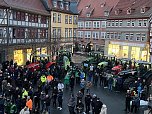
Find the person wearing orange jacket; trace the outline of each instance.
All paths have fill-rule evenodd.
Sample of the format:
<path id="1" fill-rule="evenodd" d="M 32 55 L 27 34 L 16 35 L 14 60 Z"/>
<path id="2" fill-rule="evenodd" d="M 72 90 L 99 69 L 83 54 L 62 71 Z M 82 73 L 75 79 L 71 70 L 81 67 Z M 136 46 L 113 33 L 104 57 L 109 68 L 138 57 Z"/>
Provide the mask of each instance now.
<path id="1" fill-rule="evenodd" d="M 33 103 L 29 95 L 27 98 L 26 106 L 30 109 L 30 113 L 32 110 Z"/>

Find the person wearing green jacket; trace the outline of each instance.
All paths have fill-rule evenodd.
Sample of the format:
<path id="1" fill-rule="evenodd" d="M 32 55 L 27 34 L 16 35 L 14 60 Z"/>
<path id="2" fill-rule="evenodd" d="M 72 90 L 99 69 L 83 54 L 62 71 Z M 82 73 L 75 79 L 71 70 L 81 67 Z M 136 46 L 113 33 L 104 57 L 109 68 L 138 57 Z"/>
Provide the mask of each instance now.
<path id="1" fill-rule="evenodd" d="M 28 90 L 27 92 L 23 87 L 22 99 L 26 98 L 24 97 L 26 96 L 27 98 L 28 94 Z"/>
<path id="2" fill-rule="evenodd" d="M 42 83 L 46 83 L 47 79 L 45 75 L 42 75 L 40 79 Z"/>
<path id="3" fill-rule="evenodd" d="M 17 108 L 15 104 L 12 104 L 10 108 L 10 114 L 17 114 Z"/>

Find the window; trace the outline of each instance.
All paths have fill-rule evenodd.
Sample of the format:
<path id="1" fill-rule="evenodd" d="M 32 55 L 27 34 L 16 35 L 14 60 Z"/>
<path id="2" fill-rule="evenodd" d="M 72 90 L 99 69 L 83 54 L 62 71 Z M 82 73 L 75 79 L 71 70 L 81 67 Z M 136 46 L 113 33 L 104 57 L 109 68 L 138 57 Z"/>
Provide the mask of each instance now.
<path id="1" fill-rule="evenodd" d="M 130 34 L 126 33 L 125 40 L 129 40 L 129 35 Z"/>
<path id="2" fill-rule="evenodd" d="M 133 19 L 131 22 L 131 26 L 134 27 L 135 25 L 135 21 Z"/>
<path id="3" fill-rule="evenodd" d="M 73 24 L 77 24 L 77 16 L 74 16 L 73 20 Z"/>
<path id="4" fill-rule="evenodd" d="M 147 22 L 147 20 L 143 20 L 143 26 L 146 27 L 147 25 L 148 20 Z"/>
<path id="5" fill-rule="evenodd" d="M 109 11 L 104 11 L 104 16 L 109 16 Z"/>
<path id="6" fill-rule="evenodd" d="M 119 26 L 119 22 L 117 21 L 115 21 L 115 26 L 118 27 Z"/>
<path id="7" fill-rule="evenodd" d="M 146 41 L 146 34 L 142 34 L 141 37 L 141 41 Z"/>
<path id="8" fill-rule="evenodd" d="M 129 27 L 131 22 L 130 21 L 129 19 L 127 22 L 127 26 Z"/>
<path id="9" fill-rule="evenodd" d="M 76 28 L 74 28 L 73 31 L 73 37 L 76 37 Z"/>
<path id="10" fill-rule="evenodd" d="M 57 29 L 55 28 L 53 28 L 53 33 L 52 31 L 53 37 L 54 38 L 56 38 L 57 33 Z"/>
<path id="11" fill-rule="evenodd" d="M 47 20 L 45 16 L 41 16 L 41 22 L 42 24 L 46 24 L 47 22 Z"/>
<path id="12" fill-rule="evenodd" d="M 57 1 L 53 1 L 53 7 L 57 7 Z"/>
<path id="13" fill-rule="evenodd" d="M 134 34 L 132 33 L 130 33 L 130 40 L 132 41 L 134 37 Z"/>
<path id="14" fill-rule="evenodd" d="M 65 15 L 65 24 L 68 24 L 68 15 Z"/>
<path id="15" fill-rule="evenodd" d="M 101 32 L 101 38 L 104 39 L 106 38 L 106 32 Z"/>
<path id="16" fill-rule="evenodd" d="M 0 37 L 3 37 L 3 29 L 0 29 Z"/>
<path id="17" fill-rule="evenodd" d="M 84 26 L 84 22 L 78 22 L 78 28 L 83 28 Z"/>
<path id="18" fill-rule="evenodd" d="M 138 20 L 138 26 L 141 27 L 142 25 L 142 20 Z"/>
<path id="19" fill-rule="evenodd" d="M 85 38 L 91 38 L 91 31 L 85 31 Z"/>
<path id="20" fill-rule="evenodd" d="M 131 14 L 131 10 L 130 7 L 127 11 L 127 14 Z"/>
<path id="21" fill-rule="evenodd" d="M 110 38 L 113 39 L 114 37 L 114 33 L 110 33 Z"/>
<path id="22" fill-rule="evenodd" d="M 140 33 L 137 33 L 136 36 L 136 41 L 140 41 L 141 40 L 141 36 Z"/>
<path id="23" fill-rule="evenodd" d="M 0 9 L 0 18 L 4 17 L 3 16 L 3 9 Z"/>
<path id="24" fill-rule="evenodd" d="M 106 28 L 106 21 L 102 21 L 101 23 L 101 27 L 104 28 Z"/>
<path id="25" fill-rule="evenodd" d="M 79 38 L 83 38 L 83 31 L 78 31 L 78 36 Z"/>
<path id="26" fill-rule="evenodd" d="M 69 16 L 69 24 L 72 24 L 72 16 Z"/>
<path id="27" fill-rule="evenodd" d="M 39 36 L 40 34 L 40 38 L 46 38 L 46 29 L 40 29 Z"/>
<path id="28" fill-rule="evenodd" d="M 61 7 L 59 8 L 64 9 L 63 3 L 61 1 L 60 6 Z"/>
<path id="29" fill-rule="evenodd" d="M 53 22 L 56 23 L 56 13 L 53 13 Z"/>
<path id="30" fill-rule="evenodd" d="M 107 26 L 110 27 L 111 25 L 111 21 L 107 21 Z"/>
<path id="31" fill-rule="evenodd" d="M 72 28 L 69 28 L 69 37 L 72 38 Z"/>
<path id="32" fill-rule="evenodd" d="M 97 39 L 99 39 L 99 32 L 92 32 L 92 38 Z"/>
<path id="33" fill-rule="evenodd" d="M 112 21 L 111 26 L 114 27 L 115 25 L 115 21 Z"/>
<path id="34" fill-rule="evenodd" d="M 14 32 L 16 33 L 14 33 L 15 35 L 14 34 L 15 38 L 19 38 L 17 39 L 21 38 L 19 39 L 24 38 L 25 38 L 25 29 L 23 28 L 15 28 Z M 30 32 L 35 32 L 34 29 L 30 29 L 32 30 L 34 30 Z M 31 34 L 30 37 L 31 39 Z M 34 34 L 35 36 L 35 33 Z M 35 38 L 35 37 L 34 36 L 34 38 Z"/>
<path id="35" fill-rule="evenodd" d="M 69 5 L 67 3 L 65 7 L 66 7 L 66 10 L 69 10 Z"/>
<path id="36" fill-rule="evenodd" d="M 122 33 L 118 33 L 118 38 L 116 39 L 120 40 L 121 38 Z"/>
<path id="37" fill-rule="evenodd" d="M 65 28 L 65 38 L 69 37 L 68 36 L 68 28 Z"/>
<path id="38" fill-rule="evenodd" d="M 20 21 L 25 21 L 25 13 L 24 12 L 16 11 L 18 12 L 14 11 L 13 14 L 13 19 Z M 30 17 L 29 16 L 29 18 L 30 18 Z M 33 20 L 33 22 L 34 22 L 34 21 Z"/>
<path id="39" fill-rule="evenodd" d="M 85 24 L 85 28 L 91 28 L 91 21 L 86 21 Z"/>
<path id="40" fill-rule="evenodd" d="M 61 35 L 61 28 L 58 28 L 57 31 L 57 35 L 60 39 Z"/>
<path id="41" fill-rule="evenodd" d="M 116 31 L 114 34 L 114 38 L 117 39 L 118 35 L 118 33 Z"/>
<path id="42" fill-rule="evenodd" d="M 37 23 L 38 21 L 38 15 L 30 14 L 28 14 L 28 18 L 29 22 L 33 22 Z"/>
<path id="43" fill-rule="evenodd" d="M 94 21 L 93 24 L 93 28 L 100 28 L 100 22 L 98 21 Z"/>
<path id="44" fill-rule="evenodd" d="M 122 24 L 122 20 L 119 20 L 119 25 L 121 28 Z"/>
<path id="45" fill-rule="evenodd" d="M 145 11 L 145 7 L 142 7 L 140 11 L 141 13 L 145 13 L 146 9 Z"/>
<path id="46" fill-rule="evenodd" d="M 37 38 L 37 33 L 38 33 L 37 29 L 30 29 L 28 30 L 29 32 L 29 38 Z"/>
<path id="47" fill-rule="evenodd" d="M 109 39 L 110 37 L 110 33 L 108 31 L 106 34 L 106 38 Z"/>
<path id="48" fill-rule="evenodd" d="M 61 23 L 61 14 L 58 14 L 58 23 Z"/>

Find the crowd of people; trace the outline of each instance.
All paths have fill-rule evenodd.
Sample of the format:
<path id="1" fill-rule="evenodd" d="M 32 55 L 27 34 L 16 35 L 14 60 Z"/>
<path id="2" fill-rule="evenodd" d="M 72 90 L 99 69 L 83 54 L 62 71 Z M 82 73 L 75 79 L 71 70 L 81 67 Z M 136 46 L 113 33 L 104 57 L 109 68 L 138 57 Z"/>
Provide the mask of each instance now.
<path id="1" fill-rule="evenodd" d="M 32 70 L 26 66 L 30 64 L 29 60 L 24 67 L 19 66 L 11 60 L 12 61 L 5 61 L 2 65 L 0 72 L 0 84 L 2 85 L 0 88 L 0 114 L 5 112 L 7 114 L 41 114 L 48 111 L 48 114 L 51 114 L 51 107 L 55 108 L 58 110 L 62 110 L 63 106 L 62 107 L 63 102 L 63 95 L 65 88 L 70 87 L 70 94 L 71 92 L 70 98 L 67 104 L 70 114 L 76 114 L 74 113 L 81 114 L 89 114 L 92 110 L 92 114 L 100 114 L 102 107 L 103 109 L 103 104 L 99 96 L 95 95 L 96 94 L 91 94 L 91 86 L 100 86 L 107 87 L 111 91 L 120 91 L 123 89 L 120 85 L 122 82 L 121 77 L 113 78 L 112 75 L 103 69 L 95 66 L 92 64 L 86 69 L 73 66 L 71 67 L 67 67 L 67 70 L 62 69 L 61 65 L 55 64 L 51 67 L 47 68 L 45 67 L 48 61 L 40 61 L 40 68 Z M 126 95 L 126 107 L 125 111 L 130 112 L 134 112 L 136 113 L 140 106 L 140 100 L 147 100 L 147 96 L 144 94 L 146 90 L 145 81 L 140 78 L 128 88 Z M 80 90 L 74 95 L 74 90 L 76 83 L 80 86 Z M 148 96 L 149 104 L 149 109 L 151 106 L 152 98 Z M 63 78 L 67 76 L 68 78 Z"/>
<path id="2" fill-rule="evenodd" d="M 51 114 L 51 107 L 53 107 L 59 110 L 62 110 L 63 106 L 62 105 L 64 101 L 63 100 L 63 92 L 65 88 L 65 84 L 63 82 L 62 76 L 58 75 L 63 75 L 62 71 L 61 66 L 55 64 L 53 67 L 45 69 L 47 68 L 45 66 L 47 61 L 40 62 L 40 70 L 34 69 L 34 71 L 26 66 L 30 64 L 29 60 L 25 66 L 19 66 L 15 63 L 13 61 L 5 61 L 2 65 L 2 67 L 0 71 L 0 84 L 2 85 L 0 88 L 0 114 L 5 114 L 3 113 L 10 114 L 41 114 L 45 112 L 48 112 L 48 114 Z M 70 77 L 70 81 L 71 95 L 67 105 L 69 110 L 69 114 L 75 114 L 75 110 L 78 114 L 85 113 L 89 113 L 91 110 L 90 106 L 92 106 L 92 110 L 93 114 L 99 114 L 101 110 L 103 104 L 100 100 L 100 98 L 95 95 L 96 94 L 92 95 L 90 93 L 90 88 L 92 85 L 91 81 L 87 81 L 84 77 L 83 79 L 79 78 L 78 77 L 77 83 L 79 83 L 81 88 L 79 92 L 75 95 L 74 94 L 73 89 L 74 91 L 75 82 L 76 78 L 74 73 L 72 73 Z M 69 71 L 63 71 L 65 74 Z M 67 70 L 71 70 L 69 66 Z M 79 67 L 75 69 L 79 70 Z M 80 75 L 82 74 L 78 73 L 79 77 Z M 86 90 L 85 92 L 85 88 L 87 88 Z M 60 72 L 61 74 L 58 73 Z"/>

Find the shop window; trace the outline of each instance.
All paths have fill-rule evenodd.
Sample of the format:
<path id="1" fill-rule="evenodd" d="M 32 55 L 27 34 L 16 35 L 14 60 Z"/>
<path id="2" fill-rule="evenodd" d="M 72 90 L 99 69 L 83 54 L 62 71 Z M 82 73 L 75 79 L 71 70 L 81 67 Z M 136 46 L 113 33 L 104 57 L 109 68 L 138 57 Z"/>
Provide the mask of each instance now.
<path id="1" fill-rule="evenodd" d="M 128 46 L 123 46 L 122 55 L 123 58 L 128 58 L 128 54 L 129 48 Z"/>
<path id="2" fill-rule="evenodd" d="M 138 47 L 132 47 L 131 54 L 131 58 L 137 60 L 141 59 L 139 58 L 140 48 Z"/>
<path id="3" fill-rule="evenodd" d="M 24 63 L 23 59 L 24 61 L 23 50 L 15 50 L 14 53 L 14 61 L 19 65 L 23 65 L 23 61 Z"/>
<path id="4" fill-rule="evenodd" d="M 114 55 L 118 57 L 119 57 L 119 53 L 120 49 L 119 45 L 117 45 L 109 44 L 108 51 L 109 56 L 110 55 Z"/>

